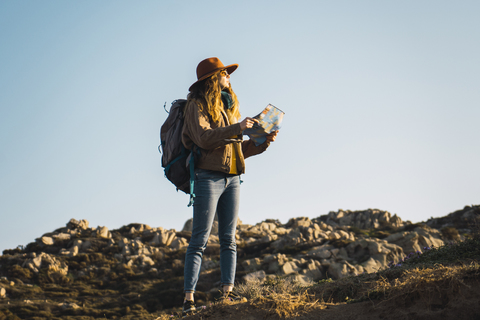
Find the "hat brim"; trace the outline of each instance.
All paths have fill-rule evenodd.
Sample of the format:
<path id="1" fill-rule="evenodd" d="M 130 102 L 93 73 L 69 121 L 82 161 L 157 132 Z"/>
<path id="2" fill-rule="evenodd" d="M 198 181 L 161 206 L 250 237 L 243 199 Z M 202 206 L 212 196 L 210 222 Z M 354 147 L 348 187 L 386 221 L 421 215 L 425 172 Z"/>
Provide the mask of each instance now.
<path id="1" fill-rule="evenodd" d="M 232 74 L 238 67 L 238 64 L 232 64 L 227 66 L 226 66 L 215 69 L 208 73 L 204 75 L 189 87 L 189 91 L 198 83 L 204 80 L 220 70 L 224 70 L 225 69 L 227 70 L 228 74 Z"/>

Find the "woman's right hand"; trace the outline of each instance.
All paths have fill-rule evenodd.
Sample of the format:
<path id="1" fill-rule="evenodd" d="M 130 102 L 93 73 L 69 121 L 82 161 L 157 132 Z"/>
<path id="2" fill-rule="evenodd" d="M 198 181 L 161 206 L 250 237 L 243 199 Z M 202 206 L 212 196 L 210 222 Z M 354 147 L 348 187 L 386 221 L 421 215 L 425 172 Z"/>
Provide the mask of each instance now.
<path id="1" fill-rule="evenodd" d="M 243 121 L 240 122 L 240 126 L 242 131 L 248 128 L 252 128 L 255 123 L 258 123 L 258 120 L 250 117 L 246 117 Z"/>

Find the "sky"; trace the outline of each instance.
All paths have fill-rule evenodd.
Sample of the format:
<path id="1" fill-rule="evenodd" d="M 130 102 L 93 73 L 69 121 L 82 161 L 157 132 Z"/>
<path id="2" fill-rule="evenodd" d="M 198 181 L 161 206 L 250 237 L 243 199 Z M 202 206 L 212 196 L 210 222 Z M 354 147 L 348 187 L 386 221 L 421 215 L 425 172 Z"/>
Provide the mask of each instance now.
<path id="1" fill-rule="evenodd" d="M 280 1 L 146 1 L 102 0 L 66 1 L 0 0 L 0 210 L 1 224 L 0 251 L 27 244 L 47 233 L 64 226 L 71 218 L 89 220 L 90 227 L 105 226 L 112 230 L 134 222 L 179 230 L 192 215 L 187 198 L 164 177 L 158 150 L 160 129 L 172 100 L 186 97 L 190 85 L 196 81 L 195 66 L 206 57 L 218 57 L 225 65 L 239 63 L 239 68 L 232 74 L 231 84 L 239 99 L 242 116 L 255 116 L 270 102 L 286 113 L 277 139 L 264 154 L 247 159 L 241 194 L 240 220 L 251 225 L 267 219 L 278 219 L 282 224 L 294 217 L 314 218 L 339 210 L 381 209 L 416 223 L 443 216 L 469 205 L 480 204 L 480 18 L 480 1 Z"/>

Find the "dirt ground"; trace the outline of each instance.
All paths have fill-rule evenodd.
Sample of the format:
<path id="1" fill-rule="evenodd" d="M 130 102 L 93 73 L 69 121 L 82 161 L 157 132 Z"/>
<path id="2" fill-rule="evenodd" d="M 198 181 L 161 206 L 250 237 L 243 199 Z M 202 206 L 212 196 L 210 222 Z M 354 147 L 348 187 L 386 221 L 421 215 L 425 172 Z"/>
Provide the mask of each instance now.
<path id="1" fill-rule="evenodd" d="M 450 296 L 445 296 L 434 290 L 427 295 L 421 296 L 414 292 L 394 300 L 380 301 L 368 301 L 346 304 L 320 304 L 306 311 L 299 311 L 297 315 L 292 316 L 288 319 L 298 319 L 309 320 L 313 319 L 346 320 L 386 319 L 393 320 L 408 319 L 437 320 L 442 319 L 467 320 L 480 320 L 480 283 L 476 281 L 468 281 L 463 287 L 459 289 L 457 294 Z M 186 318 L 193 320 L 207 319 L 212 320 L 222 320 L 226 319 L 239 320 L 276 319 L 286 319 L 277 315 L 274 310 L 262 309 L 247 303 L 218 305 L 213 308 L 208 308 L 202 312 Z"/>

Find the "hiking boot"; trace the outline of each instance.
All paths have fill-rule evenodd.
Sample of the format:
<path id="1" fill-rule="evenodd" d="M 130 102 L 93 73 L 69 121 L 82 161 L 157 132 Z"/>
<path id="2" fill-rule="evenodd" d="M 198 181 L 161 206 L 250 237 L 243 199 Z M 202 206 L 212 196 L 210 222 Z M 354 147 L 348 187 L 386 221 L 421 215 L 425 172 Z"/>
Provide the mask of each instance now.
<path id="1" fill-rule="evenodd" d="M 221 301 L 225 300 L 234 301 L 240 301 L 245 300 L 246 302 L 246 298 L 240 296 L 232 291 L 226 292 L 219 290 L 217 296 L 215 297 L 215 301 Z"/>
<path id="2" fill-rule="evenodd" d="M 183 306 L 182 315 L 185 316 L 191 314 L 192 314 L 196 311 L 196 307 L 194 301 L 192 301 L 188 300 L 184 302 Z"/>
<path id="3" fill-rule="evenodd" d="M 231 301 L 237 301 L 248 300 L 244 297 L 243 297 L 232 291 L 228 291 L 230 292 L 226 292 L 225 299 L 229 299 Z"/>

